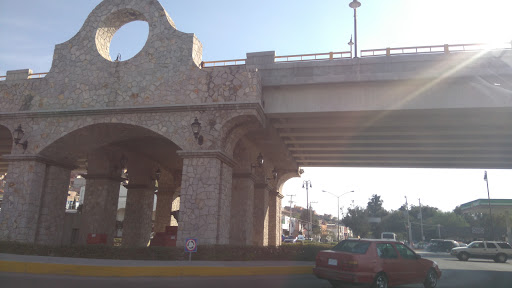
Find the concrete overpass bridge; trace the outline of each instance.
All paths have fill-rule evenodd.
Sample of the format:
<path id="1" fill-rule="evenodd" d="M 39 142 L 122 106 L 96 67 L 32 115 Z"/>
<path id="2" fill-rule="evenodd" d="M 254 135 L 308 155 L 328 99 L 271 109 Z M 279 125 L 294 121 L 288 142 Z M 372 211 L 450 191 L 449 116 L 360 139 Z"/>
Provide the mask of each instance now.
<path id="1" fill-rule="evenodd" d="M 66 237 L 64 204 L 72 171 L 82 173 L 86 179 L 86 196 L 78 227 L 79 243 L 85 243 L 89 234 L 102 234 L 112 244 L 120 182 L 128 189 L 123 230 L 123 246 L 146 246 L 153 222 L 158 233 L 171 223 L 172 202 L 179 202 L 178 246 L 187 238 L 198 238 L 203 244 L 278 245 L 280 241 L 281 188 L 288 179 L 299 176 L 300 167 L 380 167 L 511 168 L 512 152 L 512 49 L 461 51 L 475 48 L 470 45 L 450 45 L 414 48 L 428 53 L 412 53 L 406 48 L 361 51 L 364 57 L 351 59 L 349 52 L 277 57 L 271 52 L 248 53 L 241 61 L 202 62 L 202 45 L 194 35 L 178 31 L 170 17 L 156 0 L 148 0 L 141 4 L 120 4 L 113 0 L 104 0 L 91 13 L 81 29 L 73 38 L 56 46 L 51 70 L 43 77 L 32 79 L 30 69 L 9 71 L 0 86 L 0 174 L 7 173 L 4 201 L 0 215 L 0 239 L 36 243 L 61 243 Z M 136 20 L 149 22 L 150 31 L 147 43 L 136 56 L 123 62 L 110 59 L 108 48 L 114 34 L 122 25 Z M 150 219 L 155 190 L 158 198 L 155 219 Z"/>

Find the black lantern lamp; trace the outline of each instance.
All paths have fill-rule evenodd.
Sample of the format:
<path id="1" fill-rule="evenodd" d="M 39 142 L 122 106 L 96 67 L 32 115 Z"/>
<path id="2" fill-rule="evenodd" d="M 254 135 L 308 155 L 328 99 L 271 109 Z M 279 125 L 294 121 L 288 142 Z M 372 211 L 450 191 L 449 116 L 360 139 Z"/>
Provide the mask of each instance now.
<path id="1" fill-rule="evenodd" d="M 276 169 L 274 168 L 271 173 L 272 173 L 272 176 L 274 180 L 276 180 L 278 175 L 278 173 Z"/>
<path id="2" fill-rule="evenodd" d="M 16 145 L 20 145 L 22 146 L 24 150 L 26 150 L 28 145 L 28 141 L 26 140 L 22 143 L 20 143 L 20 142 L 24 135 L 24 132 L 22 128 L 21 127 L 21 123 L 14 131 L 14 142 Z"/>
<path id="3" fill-rule="evenodd" d="M 160 168 L 158 168 L 155 172 L 155 178 L 158 182 L 160 180 L 161 172 Z"/>
<path id="4" fill-rule="evenodd" d="M 263 156 L 260 151 L 256 159 L 257 160 L 255 164 L 251 164 L 251 167 L 254 168 L 258 167 L 259 168 L 263 166 L 264 160 Z"/>
<path id="5" fill-rule="evenodd" d="M 191 126 L 193 133 L 193 134 L 199 145 L 202 145 L 203 143 L 203 137 L 204 136 L 200 135 L 201 128 L 201 124 L 196 117 L 191 125 Z"/>

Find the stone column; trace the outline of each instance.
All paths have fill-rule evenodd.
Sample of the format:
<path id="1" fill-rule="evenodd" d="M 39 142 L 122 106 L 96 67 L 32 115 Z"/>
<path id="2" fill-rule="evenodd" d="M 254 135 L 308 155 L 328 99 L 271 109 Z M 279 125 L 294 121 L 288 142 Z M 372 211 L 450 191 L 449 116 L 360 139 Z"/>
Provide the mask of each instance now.
<path id="1" fill-rule="evenodd" d="M 128 166 L 129 184 L 124 186 L 128 189 L 125 212 L 125 217 L 123 223 L 123 235 L 122 246 L 127 247 L 146 247 L 150 239 L 150 235 L 152 230 L 152 217 L 154 202 L 155 180 L 155 171 L 159 168 L 143 158 L 135 159 L 131 158 L 128 161 Z"/>
<path id="2" fill-rule="evenodd" d="M 253 223 L 253 245 L 262 246 L 267 246 L 268 242 L 269 212 L 269 188 L 266 183 L 256 183 L 254 191 L 254 209 L 253 214 L 254 218 Z"/>
<path id="3" fill-rule="evenodd" d="M 235 245 L 253 245 L 253 216 L 254 194 L 254 189 L 255 177 L 250 171 L 246 173 L 233 173 L 233 183 L 231 205 L 230 240 L 230 244 Z"/>
<path id="4" fill-rule="evenodd" d="M 9 162 L 6 187 L 0 214 L 0 240 L 21 242 L 28 243 L 35 243 L 36 237 L 37 227 L 40 215 L 39 210 L 41 206 L 41 199 L 44 188 L 44 180 L 46 172 L 46 166 L 43 162 L 39 161 L 36 155 L 27 156 L 13 155 L 5 155 L 1 157 Z M 62 206 L 63 211 L 65 208 L 63 199 Z"/>
<path id="5" fill-rule="evenodd" d="M 162 170 L 160 180 L 158 180 L 158 188 L 156 209 L 155 216 L 154 232 L 165 232 L 165 227 L 170 225 L 171 221 L 171 216 L 173 197 L 175 190 L 174 180 L 171 173 L 166 171 Z"/>
<path id="6" fill-rule="evenodd" d="M 120 185 L 122 179 L 120 177 L 122 168 L 120 163 L 121 155 L 108 151 L 96 151 L 88 155 L 88 169 L 87 174 L 82 176 L 86 179 L 84 198 L 81 214 L 82 213 L 79 235 L 79 244 L 85 244 L 89 234 L 107 234 L 107 245 L 113 245 L 113 239 L 116 234 L 116 219 Z"/>
<path id="7" fill-rule="evenodd" d="M 39 244 L 56 245 L 61 244 L 64 226 L 65 210 L 65 204 L 69 190 L 71 167 L 65 168 L 66 167 L 53 166 L 47 165 L 44 192 L 41 199 L 41 204 L 39 222 L 36 237 L 36 243 Z"/>
<path id="8" fill-rule="evenodd" d="M 232 177 L 232 168 L 235 163 L 221 151 L 178 151 L 179 155 L 184 158 L 182 180 L 180 198 L 180 208 L 178 237 L 177 246 L 183 246 L 187 238 L 197 238 L 199 245 L 214 244 L 228 244 L 229 242 Z"/>
<path id="9" fill-rule="evenodd" d="M 269 246 L 277 246 L 281 244 L 282 227 L 281 222 L 281 200 L 284 196 L 278 192 L 274 190 L 270 190 L 269 193 Z"/>

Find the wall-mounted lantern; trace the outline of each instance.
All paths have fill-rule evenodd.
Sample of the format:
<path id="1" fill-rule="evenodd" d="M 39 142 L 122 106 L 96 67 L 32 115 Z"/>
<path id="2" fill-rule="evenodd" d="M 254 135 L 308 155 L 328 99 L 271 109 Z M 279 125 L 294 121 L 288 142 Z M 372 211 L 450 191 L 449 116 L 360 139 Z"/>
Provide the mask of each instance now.
<path id="1" fill-rule="evenodd" d="M 278 175 L 278 173 L 276 169 L 275 168 L 271 171 L 273 179 L 276 180 Z"/>
<path id="2" fill-rule="evenodd" d="M 14 142 L 16 145 L 20 145 L 22 146 L 24 150 L 26 150 L 28 145 L 28 141 L 26 140 L 22 143 L 20 143 L 24 135 L 24 132 L 20 124 L 14 131 L 13 135 L 14 141 Z"/>
<path id="3" fill-rule="evenodd" d="M 263 163 L 264 163 L 264 159 L 262 154 L 260 153 L 262 152 L 260 152 L 257 157 L 256 160 L 257 160 L 255 164 L 251 164 L 251 168 L 262 167 Z"/>
<path id="4" fill-rule="evenodd" d="M 194 136 L 197 141 L 198 144 L 201 145 L 203 144 L 203 137 L 204 136 L 200 135 L 201 128 L 201 124 L 196 117 L 194 121 L 191 125 L 191 126 L 193 133 Z"/>

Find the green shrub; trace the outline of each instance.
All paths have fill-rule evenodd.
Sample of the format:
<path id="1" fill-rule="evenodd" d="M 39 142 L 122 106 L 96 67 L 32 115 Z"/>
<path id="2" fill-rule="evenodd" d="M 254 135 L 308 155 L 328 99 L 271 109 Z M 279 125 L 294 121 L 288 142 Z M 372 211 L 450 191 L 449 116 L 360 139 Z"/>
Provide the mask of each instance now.
<path id="1" fill-rule="evenodd" d="M 99 245 L 73 246 L 54 246 L 30 244 L 13 242 L 0 242 L 0 253 L 47 256 L 104 259 L 137 260 L 175 260 L 173 261 L 187 260 L 189 256 L 184 250 L 184 247 L 152 247 L 130 248 Z M 330 249 L 334 245 L 311 242 L 302 244 L 284 244 L 278 247 L 272 247 L 220 245 L 210 245 L 198 246 L 198 250 L 192 256 L 192 260 L 221 261 L 258 261 L 262 260 L 273 261 L 314 261 L 316 254 L 321 250 Z"/>

